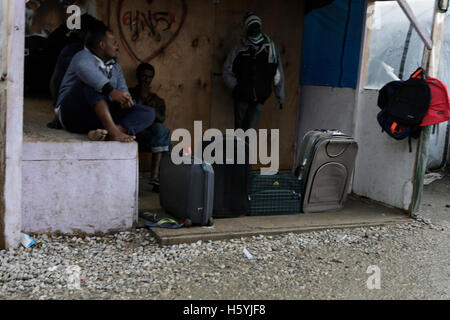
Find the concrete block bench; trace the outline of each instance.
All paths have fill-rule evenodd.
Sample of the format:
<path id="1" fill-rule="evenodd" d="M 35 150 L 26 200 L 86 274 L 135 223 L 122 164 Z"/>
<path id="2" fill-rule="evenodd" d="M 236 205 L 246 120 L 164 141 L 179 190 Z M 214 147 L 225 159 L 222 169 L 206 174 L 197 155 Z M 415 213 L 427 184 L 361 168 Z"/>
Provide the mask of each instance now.
<path id="1" fill-rule="evenodd" d="M 65 131 L 47 129 L 44 124 L 51 119 L 51 112 L 46 112 L 44 116 L 37 112 L 39 103 L 29 101 L 25 113 L 22 177 L 22 219 L 23 233 L 102 234 L 130 230 L 138 222 L 138 182 L 139 178 L 138 149 L 137 143 L 99 142 L 90 142 L 85 135 L 71 134 Z"/>

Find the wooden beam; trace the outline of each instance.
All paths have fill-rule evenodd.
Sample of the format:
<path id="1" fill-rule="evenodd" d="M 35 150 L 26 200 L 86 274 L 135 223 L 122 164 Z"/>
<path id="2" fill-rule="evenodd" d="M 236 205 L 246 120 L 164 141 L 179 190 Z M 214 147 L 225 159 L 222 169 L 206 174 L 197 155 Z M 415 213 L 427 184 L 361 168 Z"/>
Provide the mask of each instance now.
<path id="1" fill-rule="evenodd" d="M 2 29 L 3 40 L 7 41 L 5 58 L 8 59 L 4 73 L 4 80 L 0 81 L 0 146 L 2 150 L 0 156 L 0 249 L 16 247 L 20 244 L 21 232 L 22 168 L 23 120 L 23 96 L 25 21 L 25 1 L 6 0 L 1 2 L 5 5 L 1 18 L 6 25 L 6 29 Z"/>
<path id="2" fill-rule="evenodd" d="M 374 25 L 374 15 L 375 5 L 373 1 L 366 1 L 365 6 L 365 13 L 363 35 L 362 39 L 361 50 L 359 74 L 358 85 L 358 92 L 364 89 L 365 82 L 367 78 L 368 68 L 369 64 L 370 50 L 370 41 L 372 34 L 372 28 L 367 27 Z M 356 119 L 354 121 L 356 129 Z M 356 117 L 356 112 L 354 116 Z"/>
<path id="3" fill-rule="evenodd" d="M 422 63 L 423 67 L 427 72 L 429 76 L 434 77 L 438 77 L 442 51 L 444 40 L 445 25 L 446 13 L 441 13 L 436 7 L 436 11 L 434 16 L 434 20 L 432 28 L 432 36 L 433 46 L 431 50 L 425 49 Z"/>
<path id="4" fill-rule="evenodd" d="M 5 151 L 6 137 L 5 133 L 6 127 L 6 92 L 7 84 L 6 80 L 7 70 L 8 44 L 8 1 L 2 1 L 0 4 L 0 31 L 2 50 L 0 65 L 0 140 L 0 250 L 6 248 L 5 223 L 5 198 L 4 194 L 5 188 L 5 160 L 6 162 Z"/>
<path id="5" fill-rule="evenodd" d="M 435 3 L 434 14 L 431 37 L 433 45 L 431 49 L 425 48 L 422 62 L 422 66 L 430 77 L 438 77 L 444 37 L 446 13 L 439 10 L 437 4 L 438 0 L 436 0 Z M 424 181 L 424 177 L 426 172 L 429 148 L 429 144 L 431 132 L 431 127 L 429 126 L 423 128 L 420 139 L 418 149 L 416 162 L 415 175 L 413 181 L 414 186 L 413 197 L 410 209 L 410 213 L 413 215 L 420 210 Z"/>
<path id="6" fill-rule="evenodd" d="M 426 47 L 430 50 L 431 50 L 433 46 L 433 42 L 429 35 L 427 33 L 426 29 L 420 23 L 415 16 L 414 13 L 411 8 L 405 0 L 397 0 L 398 3 L 417 32 L 425 44 Z"/>
<path id="7" fill-rule="evenodd" d="M 7 1 L 2 2 L 0 5 L 2 9 L 0 13 L 4 16 L 0 17 L 2 18 L 2 22 L 0 22 L 0 33 L 1 31 L 3 35 L 2 44 L 2 61 L 0 61 L 1 67 L 0 81 L 6 81 L 7 61 L 8 54 L 7 56 L 8 42 L 8 28 L 7 30 L 8 22 L 8 6 L 9 2 Z"/>

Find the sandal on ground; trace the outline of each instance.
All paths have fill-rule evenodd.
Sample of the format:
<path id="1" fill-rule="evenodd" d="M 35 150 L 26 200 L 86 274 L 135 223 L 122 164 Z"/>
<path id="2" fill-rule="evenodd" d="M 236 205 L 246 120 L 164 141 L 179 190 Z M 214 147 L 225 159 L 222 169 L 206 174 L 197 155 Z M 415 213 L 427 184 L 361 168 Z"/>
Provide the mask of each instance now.
<path id="1" fill-rule="evenodd" d="M 158 218 L 156 214 L 148 213 L 144 213 L 140 216 L 146 220 L 145 226 L 150 227 L 165 228 L 172 229 L 176 229 L 185 227 L 185 223 L 180 223 L 177 221 L 173 219 L 167 218 Z"/>

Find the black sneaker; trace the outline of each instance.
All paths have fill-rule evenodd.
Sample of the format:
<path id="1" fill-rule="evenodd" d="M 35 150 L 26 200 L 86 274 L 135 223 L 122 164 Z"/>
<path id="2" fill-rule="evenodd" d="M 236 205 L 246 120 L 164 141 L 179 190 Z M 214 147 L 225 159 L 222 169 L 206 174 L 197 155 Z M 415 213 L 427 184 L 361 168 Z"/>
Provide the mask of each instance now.
<path id="1" fill-rule="evenodd" d="M 159 187 L 160 186 L 160 182 L 159 179 L 153 178 L 151 179 L 149 184 L 155 186 L 155 187 Z"/>
<path id="2" fill-rule="evenodd" d="M 160 186 L 157 186 L 155 185 L 152 190 L 153 193 L 159 194 L 160 192 Z"/>
<path id="3" fill-rule="evenodd" d="M 47 125 L 48 128 L 58 130 L 64 129 L 63 128 L 57 116 L 55 116 L 53 120 L 49 123 Z"/>

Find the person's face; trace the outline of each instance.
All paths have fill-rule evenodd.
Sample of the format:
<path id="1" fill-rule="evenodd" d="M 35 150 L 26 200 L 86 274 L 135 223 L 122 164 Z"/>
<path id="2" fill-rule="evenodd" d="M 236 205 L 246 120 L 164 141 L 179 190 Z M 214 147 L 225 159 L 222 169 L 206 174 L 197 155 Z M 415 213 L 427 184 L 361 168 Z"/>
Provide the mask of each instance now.
<path id="1" fill-rule="evenodd" d="M 150 87 L 152 82 L 154 78 L 154 72 L 150 70 L 145 70 L 139 75 L 138 82 L 144 87 Z"/>
<path id="2" fill-rule="evenodd" d="M 105 38 L 100 44 L 100 46 L 103 51 L 104 55 L 107 60 L 113 59 L 117 59 L 119 47 L 114 35 L 112 32 L 108 31 Z"/>
<path id="3" fill-rule="evenodd" d="M 247 34 L 249 37 L 253 37 L 256 36 L 261 33 L 261 26 L 257 23 L 252 23 L 248 28 Z"/>

